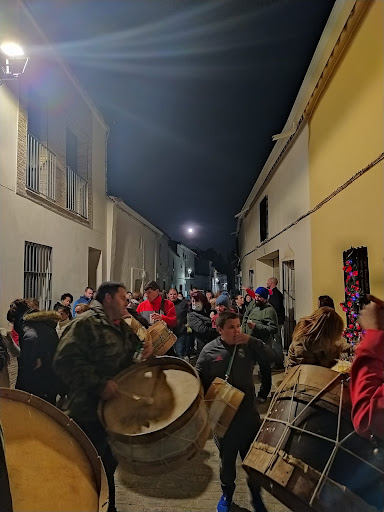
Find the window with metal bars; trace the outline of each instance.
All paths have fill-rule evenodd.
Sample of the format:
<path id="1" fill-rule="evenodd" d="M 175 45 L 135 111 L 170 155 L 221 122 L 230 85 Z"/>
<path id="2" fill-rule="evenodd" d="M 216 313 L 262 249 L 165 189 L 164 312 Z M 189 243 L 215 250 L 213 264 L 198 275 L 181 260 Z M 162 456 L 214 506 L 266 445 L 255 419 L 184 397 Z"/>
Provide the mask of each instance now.
<path id="1" fill-rule="evenodd" d="M 56 156 L 32 135 L 28 132 L 27 137 L 26 182 L 27 188 L 41 194 L 47 198 L 55 201 L 56 177 Z"/>
<path id="2" fill-rule="evenodd" d="M 259 206 L 260 222 L 260 240 L 261 242 L 267 239 L 268 237 L 268 196 L 265 196 L 261 201 Z"/>
<path id="3" fill-rule="evenodd" d="M 82 217 L 86 219 L 88 218 L 88 182 L 86 181 L 77 174 L 67 165 L 67 192 L 66 205 L 67 209 L 78 214 Z"/>
<path id="4" fill-rule="evenodd" d="M 45 310 L 51 309 L 52 301 L 52 247 L 47 246 L 26 241 L 24 252 L 24 298 L 33 298 L 38 300 L 40 309 Z"/>

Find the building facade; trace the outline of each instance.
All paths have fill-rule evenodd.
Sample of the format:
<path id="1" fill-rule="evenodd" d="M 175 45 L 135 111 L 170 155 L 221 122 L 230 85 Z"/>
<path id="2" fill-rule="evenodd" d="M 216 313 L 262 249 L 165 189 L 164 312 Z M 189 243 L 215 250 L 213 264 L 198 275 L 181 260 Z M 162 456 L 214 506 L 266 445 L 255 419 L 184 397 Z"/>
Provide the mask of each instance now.
<path id="1" fill-rule="evenodd" d="M 2 14 L 2 27 L 6 26 L 8 31 L 22 35 L 23 47 L 40 49 L 29 62 L 25 73 L 18 80 L 5 82 L 0 87 L 0 229 L 2 242 L 0 246 L 0 314 L 3 320 L 11 300 L 19 297 L 34 297 L 39 300 L 41 308 L 50 308 L 63 292 L 69 291 L 76 296 L 81 295 L 87 285 L 95 287 L 106 277 L 106 145 L 108 129 L 100 114 L 54 52 L 22 2 L 15 1 Z"/>
<path id="2" fill-rule="evenodd" d="M 170 286 L 175 288 L 185 296 L 187 296 L 194 285 L 195 287 L 195 263 L 196 253 L 184 245 L 178 242 L 170 240 L 169 243 L 169 259 L 168 266 L 169 270 Z"/>
<path id="3" fill-rule="evenodd" d="M 108 278 L 115 281 L 123 282 L 131 292 L 142 292 L 147 281 L 156 280 L 162 289 L 167 289 L 169 285 L 168 270 L 168 237 L 161 231 L 119 199 L 114 197 L 108 197 L 107 216 Z"/>
<path id="4" fill-rule="evenodd" d="M 316 308 L 318 295 L 329 295 L 334 299 L 337 312 L 344 314 L 339 305 L 345 298 L 344 260 L 348 254 L 364 254 L 364 279 L 369 279 L 368 287 L 372 293 L 383 296 L 384 281 L 383 274 L 384 246 L 383 238 L 384 204 L 383 157 L 384 125 L 383 121 L 384 107 L 384 3 L 376 0 L 369 2 L 336 2 L 282 134 L 278 135 L 275 146 L 238 217 L 238 236 L 240 251 L 240 273 L 242 285 L 255 288 L 266 283 L 267 278 L 275 275 L 279 280 L 279 287 L 284 294 L 286 311 L 286 332 L 287 342 L 297 320 Z"/>

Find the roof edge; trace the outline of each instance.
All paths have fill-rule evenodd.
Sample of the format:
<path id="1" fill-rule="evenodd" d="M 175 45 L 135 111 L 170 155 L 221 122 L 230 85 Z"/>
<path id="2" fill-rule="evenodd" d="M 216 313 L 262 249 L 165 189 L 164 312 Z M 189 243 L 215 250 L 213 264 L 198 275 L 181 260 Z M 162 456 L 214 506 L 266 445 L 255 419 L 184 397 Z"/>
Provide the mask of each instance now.
<path id="1" fill-rule="evenodd" d="M 355 6 L 361 0 L 336 0 L 319 41 L 290 113 L 280 135 L 287 134 L 277 140 L 245 202 L 240 212 L 235 216 L 240 221 L 250 208 L 264 182 L 272 169 L 278 161 L 282 153 L 286 150 L 287 142 L 291 141 L 300 128 L 308 104 L 313 96 L 315 90 L 349 18 Z M 296 128 L 292 134 L 292 127 Z"/>
<path id="2" fill-rule="evenodd" d="M 139 214 L 125 203 L 122 199 L 115 196 L 108 195 L 108 197 L 112 202 L 116 206 L 121 210 L 150 229 L 158 235 L 162 236 L 165 234 L 161 230 L 152 224 L 146 219 Z"/>

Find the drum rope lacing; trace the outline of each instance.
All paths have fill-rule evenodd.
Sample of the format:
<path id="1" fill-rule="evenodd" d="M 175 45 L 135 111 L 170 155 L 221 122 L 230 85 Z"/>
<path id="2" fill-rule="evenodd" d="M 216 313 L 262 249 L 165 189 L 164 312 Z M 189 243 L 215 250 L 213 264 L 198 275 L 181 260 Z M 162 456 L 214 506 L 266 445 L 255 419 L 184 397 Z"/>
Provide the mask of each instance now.
<path id="1" fill-rule="evenodd" d="M 349 378 L 341 380 L 340 385 L 341 386 L 339 404 L 336 439 L 333 439 L 310 431 L 294 424 L 297 420 L 313 402 L 319 398 L 333 384 L 342 376 L 338 374 L 307 403 L 297 416 L 290 421 L 286 421 L 276 418 L 272 418 L 268 417 L 279 397 L 279 393 L 284 387 L 285 389 L 296 373 L 296 371 L 290 375 L 288 382 L 282 384 L 272 401 L 264 420 L 260 428 L 261 433 L 266 422 L 273 422 L 282 424 L 286 427 L 275 447 L 270 462 L 263 472 L 265 473 L 269 470 L 279 456 L 278 453 L 289 434 L 290 430 L 294 430 L 334 443 L 334 447 L 328 460 L 321 474 L 318 482 L 313 493 L 309 504 L 312 506 L 316 498 L 321 492 L 328 477 L 330 469 L 339 449 L 339 448 L 372 468 L 380 473 L 384 476 L 384 471 L 378 467 L 365 460 L 342 445 L 354 435 L 358 436 L 355 431 L 349 432 L 344 438 L 340 440 L 340 429 L 344 387 L 348 383 Z M 288 418 L 291 418 L 294 399 L 297 387 L 297 381 L 292 388 Z"/>

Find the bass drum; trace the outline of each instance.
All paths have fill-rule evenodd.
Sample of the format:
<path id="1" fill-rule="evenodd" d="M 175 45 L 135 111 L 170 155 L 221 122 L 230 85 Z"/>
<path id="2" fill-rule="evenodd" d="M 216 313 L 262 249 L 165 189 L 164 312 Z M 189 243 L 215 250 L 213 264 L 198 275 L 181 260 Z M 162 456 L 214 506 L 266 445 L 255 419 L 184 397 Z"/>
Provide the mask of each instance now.
<path id="1" fill-rule="evenodd" d="M 6 460 L 8 471 L 14 512 L 106 512 L 108 508 L 108 486 L 103 466 L 92 443 L 80 428 L 62 412 L 47 402 L 35 396 L 22 391 L 0 388 L 0 418 L 4 432 Z"/>
<path id="2" fill-rule="evenodd" d="M 99 403 L 99 417 L 107 431 L 110 446 L 121 467 L 131 473 L 142 475 L 153 475 L 166 473 L 179 467 L 203 449 L 210 433 L 207 409 L 204 400 L 203 391 L 198 375 L 190 364 L 176 357 L 163 356 L 158 358 L 152 358 L 132 366 L 114 378 L 119 385 L 120 397 Z"/>
<path id="3" fill-rule="evenodd" d="M 349 376 L 321 367 L 310 365 L 300 365 L 289 370 L 274 397 L 261 428 L 243 463 L 247 471 L 253 474 L 260 484 L 287 506 L 295 512 L 324 512 L 341 509 L 351 512 L 383 511 L 384 499 L 384 461 L 380 456 L 374 454 L 373 447 L 369 441 L 357 435 L 351 421 L 351 405 L 348 381 Z"/>

